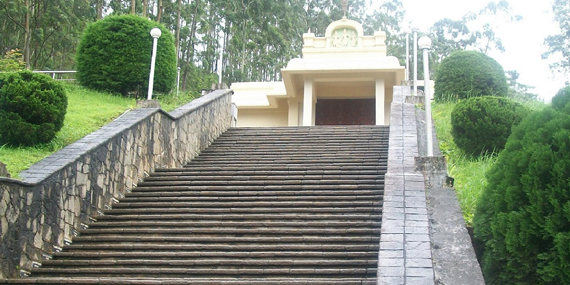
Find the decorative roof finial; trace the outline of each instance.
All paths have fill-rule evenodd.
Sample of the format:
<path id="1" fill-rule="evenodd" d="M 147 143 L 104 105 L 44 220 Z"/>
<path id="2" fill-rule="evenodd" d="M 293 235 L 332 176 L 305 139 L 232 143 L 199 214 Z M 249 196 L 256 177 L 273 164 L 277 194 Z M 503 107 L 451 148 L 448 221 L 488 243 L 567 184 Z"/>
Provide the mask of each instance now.
<path id="1" fill-rule="evenodd" d="M 343 18 L 347 18 L 346 17 L 348 6 L 348 0 L 341 0 L 341 4 L 344 12 L 344 14 Z"/>

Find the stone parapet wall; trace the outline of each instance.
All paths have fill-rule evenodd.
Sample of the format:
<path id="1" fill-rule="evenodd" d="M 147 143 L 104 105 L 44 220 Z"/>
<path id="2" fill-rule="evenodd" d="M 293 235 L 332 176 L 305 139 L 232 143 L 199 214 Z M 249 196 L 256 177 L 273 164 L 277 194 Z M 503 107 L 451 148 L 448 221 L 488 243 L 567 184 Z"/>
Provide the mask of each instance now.
<path id="1" fill-rule="evenodd" d="M 435 284 L 435 279 L 433 266 L 424 177 L 416 168 L 416 159 L 419 155 L 415 107 L 414 104 L 406 103 L 405 99 L 410 93 L 410 88 L 403 86 L 394 86 L 394 98 L 391 108 L 388 168 L 385 178 L 385 188 L 380 243 L 378 270 L 378 285 L 391 285 L 420 284 L 431 285 Z"/>
<path id="2" fill-rule="evenodd" d="M 20 174 L 22 181 L 0 177 L 0 278 L 15 277 L 33 267 L 35 262 L 48 258 L 68 241 L 72 241 L 78 230 L 85 226 L 90 219 L 111 206 L 114 199 L 122 197 L 142 179 L 157 168 L 180 167 L 197 155 L 231 125 L 231 90 L 218 90 L 195 100 L 169 113 L 159 109 L 137 109 L 129 112 L 102 128 L 39 162 Z"/>

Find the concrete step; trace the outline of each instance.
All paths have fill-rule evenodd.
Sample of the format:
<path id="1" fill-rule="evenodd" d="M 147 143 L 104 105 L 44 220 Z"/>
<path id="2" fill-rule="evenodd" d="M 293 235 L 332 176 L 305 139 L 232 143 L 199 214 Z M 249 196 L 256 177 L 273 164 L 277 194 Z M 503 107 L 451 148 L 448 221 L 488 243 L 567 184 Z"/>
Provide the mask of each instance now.
<path id="1" fill-rule="evenodd" d="M 136 215 L 101 215 L 96 218 L 97 221 L 143 220 L 224 220 L 228 221 L 237 220 L 279 220 L 283 221 L 290 220 L 302 221 L 307 220 L 370 220 L 376 221 L 381 220 L 381 213 L 347 214 L 300 214 L 296 213 L 292 214 L 163 214 L 157 215 L 145 213 Z"/>
<path id="2" fill-rule="evenodd" d="M 241 202 L 129 202 L 112 204 L 114 209 L 129 208 L 212 208 L 223 208 L 227 209 L 240 208 L 273 208 L 271 207 L 281 208 L 318 207 L 336 207 L 334 208 L 347 207 L 351 208 L 358 207 L 378 207 L 382 206 L 382 201 L 272 201 L 268 202 L 264 201 L 256 201 L 252 202 L 246 201 Z"/>
<path id="3" fill-rule="evenodd" d="M 252 243 L 256 242 L 263 243 L 310 243 L 319 242 L 340 243 L 353 242 L 357 243 L 370 242 L 374 242 L 379 240 L 379 236 L 373 235 L 366 236 L 362 235 L 358 236 L 335 236 L 323 235 L 319 236 L 315 235 L 297 236 L 254 236 L 232 235 L 217 235 L 219 236 L 207 235 L 179 236 L 151 236 L 123 235 L 116 234 L 114 235 L 85 236 L 73 237 L 73 244 L 85 242 L 105 242 L 114 241 L 119 243 L 132 242 L 162 242 L 166 243 L 179 242 L 198 242 L 221 243 L 235 242 L 240 243 Z"/>
<path id="4" fill-rule="evenodd" d="M 149 252 L 154 251 L 186 251 L 195 250 L 198 248 L 202 251 L 269 251 L 273 252 L 280 251 L 297 251 L 301 252 L 305 251 L 344 252 L 376 251 L 380 248 L 378 244 L 289 244 L 283 243 L 269 244 L 265 243 L 261 244 L 236 244 L 238 243 L 226 244 L 198 243 L 160 244 L 150 243 L 114 244 L 73 244 L 66 246 L 65 250 L 70 252 L 77 251 L 93 251 L 97 252 L 102 251 L 145 251 Z"/>
<path id="5" fill-rule="evenodd" d="M 355 228 L 360 227 L 378 227 L 380 226 L 379 222 L 367 221 L 345 221 L 341 220 L 337 221 L 333 220 L 317 221 L 304 221 L 300 223 L 297 221 L 269 221 L 265 220 L 259 221 L 229 221 L 225 220 L 219 221 L 212 220 L 186 221 L 165 221 L 161 220 L 157 221 L 147 220 L 134 220 L 132 221 L 121 221 L 105 222 L 103 221 L 90 224 L 90 228 L 115 227 L 119 227 L 123 228 L 130 227 L 145 227 L 184 228 L 193 227 L 191 228 L 204 227 L 265 227 L 269 228 L 273 227 L 280 228 L 317 228 L 315 227 L 324 228 L 347 227 Z"/>
<path id="6" fill-rule="evenodd" d="M 189 208 L 185 207 L 179 208 L 173 208 L 166 206 L 162 207 L 144 208 L 123 208 L 121 209 L 117 208 L 105 211 L 105 214 L 109 215 L 136 214 L 144 213 L 155 214 L 165 214 L 167 213 L 172 214 L 193 213 L 206 214 L 204 213 L 213 214 L 215 213 L 220 214 L 232 213 L 230 214 L 254 214 L 299 213 L 365 213 L 370 212 L 379 213 L 383 210 L 381 206 L 362 207 L 354 208 L 348 207 L 344 208 L 334 207 L 285 207 L 278 207 L 240 208 L 230 208 L 226 207 L 218 208 Z M 120 204 L 115 204 L 116 206 Z"/>
<path id="7" fill-rule="evenodd" d="M 276 266 L 280 267 L 284 266 L 297 267 L 303 266 L 318 267 L 336 267 L 359 266 L 369 267 L 377 265 L 377 259 L 293 259 L 289 258 L 271 259 L 266 258 L 252 259 L 242 259 L 230 258 L 226 259 L 218 258 L 211 258 L 209 259 L 194 259 L 190 260 L 182 259 L 137 259 L 115 260 L 93 260 L 89 259 L 81 260 L 47 260 L 42 263 L 43 266 L 58 267 L 75 267 L 90 266 L 94 267 L 113 266 L 119 267 L 128 266 L 138 266 L 185 267 L 192 267 L 209 265 L 214 266 L 231 266 L 235 267 L 244 266 Z"/>
<path id="8" fill-rule="evenodd" d="M 229 193 L 242 193 L 258 191 L 298 191 L 301 193 L 309 193 L 306 191 L 350 191 L 373 190 L 383 190 L 383 184 L 374 183 L 362 184 L 356 184 L 352 183 L 348 184 L 314 185 L 310 184 L 302 185 L 295 184 L 285 185 L 206 185 L 163 185 L 156 183 L 152 184 L 148 183 L 142 183 L 142 185 L 138 185 L 136 189 L 133 189 L 133 193 L 150 192 L 163 191 L 166 193 L 170 192 L 191 191 L 201 191 L 205 192 L 216 191 L 221 191 Z"/>
<path id="9" fill-rule="evenodd" d="M 253 128 L 231 129 L 213 142 L 211 146 L 185 166 L 171 169 L 158 169 L 100 215 L 76 236 L 61 252 L 57 252 L 39 268 L 33 269 L 31 278 L 0 281 L 15 284 L 244 284 L 275 285 L 285 284 L 322 285 L 376 285 L 380 229 L 387 161 L 389 128 L 374 126 L 333 126 L 328 127 L 274 128 Z"/>
<path id="10" fill-rule="evenodd" d="M 139 183 L 138 186 L 145 187 L 168 186 L 238 186 L 243 187 L 258 186 L 262 186 L 267 187 L 273 185 L 279 187 L 290 185 L 316 185 L 320 186 L 329 185 L 347 185 L 370 184 L 383 184 L 384 182 L 383 177 L 370 177 L 367 179 L 362 179 L 358 180 L 346 178 L 342 179 L 343 178 L 313 179 L 309 179 L 275 180 L 271 179 L 267 180 L 223 180 L 225 179 L 217 180 L 203 180 L 205 181 L 197 180 L 181 180 L 159 181 L 144 181 Z"/>
<path id="11" fill-rule="evenodd" d="M 292 167 L 285 167 L 280 165 L 276 167 L 268 167 L 261 169 L 258 167 L 254 167 L 246 169 L 230 166 L 222 168 L 205 166 L 202 168 L 188 168 L 156 169 L 152 176 L 158 177 L 167 176 L 180 176 L 185 175 L 189 176 L 210 175 L 277 175 L 334 175 L 341 174 L 348 175 L 371 174 L 383 174 L 387 171 L 387 166 L 362 166 L 343 169 L 338 168 L 336 169 L 322 169 L 321 167 L 314 169 L 309 169 L 306 167 L 300 167 L 296 168 Z"/>
<path id="12" fill-rule="evenodd" d="M 307 259 L 320 259 L 324 260 L 337 259 L 341 258 L 346 260 L 368 258 L 378 258 L 378 250 L 364 251 L 351 251 L 347 252 L 337 251 L 275 251 L 230 251 L 226 252 L 216 251 L 197 251 L 193 250 L 189 251 L 184 251 L 180 250 L 175 252 L 167 251 L 96 251 L 77 251 L 69 252 L 67 251 L 54 253 L 54 258 L 57 260 L 64 258 L 69 258 L 69 260 L 83 259 L 96 260 L 122 260 L 143 259 L 147 258 L 156 260 L 161 259 L 170 259 L 174 258 L 178 260 L 221 258 L 230 258 L 246 260 L 250 260 L 262 258 L 281 259 L 285 258 L 298 260 Z"/>
<path id="13" fill-rule="evenodd" d="M 190 175 L 153 176 L 145 178 L 143 182 L 168 181 L 166 182 L 179 181 L 188 181 L 193 182 L 202 181 L 206 182 L 225 181 L 248 181 L 246 182 L 261 181 L 267 184 L 268 183 L 275 184 L 274 180 L 278 180 L 279 182 L 292 180 L 307 181 L 313 181 L 317 180 L 322 181 L 352 181 L 356 182 L 361 181 L 367 181 L 379 179 L 384 179 L 379 174 L 376 173 L 372 174 L 332 174 L 310 175 L 210 175 L 202 175 L 198 176 Z"/>
<path id="14" fill-rule="evenodd" d="M 155 278 L 127 277 L 58 277 L 47 278 L 30 278 L 6 280 L 0 280 L 0 283 L 21 284 L 71 284 L 75 285 L 84 284 L 103 284 L 130 285 L 134 284 L 143 285 L 179 285 L 183 284 L 202 285 L 376 285 L 376 278 L 317 278 L 313 277 L 301 278 L 231 278 L 176 278 L 167 277 Z"/>
<path id="15" fill-rule="evenodd" d="M 138 227 L 136 228 L 116 228 L 109 227 L 105 228 L 92 228 L 80 230 L 82 235 L 126 234 L 155 235 L 163 234 L 164 235 L 265 235 L 269 236 L 310 235 L 319 235 L 323 234 L 334 235 L 346 235 L 350 236 L 355 235 L 379 235 L 381 229 L 377 228 L 304 228 L 295 227 L 293 228 L 283 227 L 266 227 L 244 228 L 196 228 L 188 227 L 184 228 L 180 227 L 176 228 Z"/>
<path id="16" fill-rule="evenodd" d="M 83 268 L 37 268 L 32 272 L 40 276 L 44 273 L 49 273 L 54 275 L 79 276 L 91 275 L 96 276 L 111 276 L 116 275 L 120 276 L 131 275 L 139 277 L 144 277 L 161 276 L 168 277 L 172 276 L 177 277 L 193 276 L 197 277 L 210 276 L 216 276 L 220 277 L 229 276 L 257 276 L 261 275 L 269 277 L 274 276 L 305 276 L 314 277 L 319 276 L 323 277 L 338 276 L 343 277 L 358 276 L 367 277 L 376 275 L 377 267 L 367 268 L 354 268 L 330 269 L 326 268 L 322 269 L 316 268 L 261 268 L 257 269 L 253 268 L 163 268 L 159 267 L 137 268 L 111 267 L 85 267 Z"/>
<path id="17" fill-rule="evenodd" d="M 260 198 L 268 196 L 283 199 L 287 199 L 284 197 L 299 197 L 301 196 L 313 199 L 313 197 L 325 197 L 335 199 L 335 197 L 357 196 L 381 196 L 385 193 L 382 189 L 374 190 L 336 190 L 332 191 L 320 190 L 293 190 L 271 191 L 267 190 L 249 191 L 194 191 L 190 190 L 186 191 L 164 191 L 148 189 L 145 191 L 138 191 L 138 188 L 135 192 L 127 193 L 124 198 L 163 197 L 199 197 L 203 199 L 215 198 L 219 199 L 223 199 L 227 197 L 232 198 L 238 197 L 245 199 L 251 197 L 260 199 Z"/>
<path id="18" fill-rule="evenodd" d="M 360 200 L 371 201 L 379 201 L 382 199 L 382 195 L 367 195 L 353 196 L 343 195 L 341 196 L 329 196 L 325 197 L 321 196 L 228 196 L 224 197 L 202 196 L 163 197 L 128 197 L 119 199 L 119 203 L 142 202 L 201 202 L 205 201 L 228 202 L 236 202 L 273 201 L 288 201 L 292 202 L 301 201 L 320 201 L 324 200 L 331 201 L 356 201 Z"/>

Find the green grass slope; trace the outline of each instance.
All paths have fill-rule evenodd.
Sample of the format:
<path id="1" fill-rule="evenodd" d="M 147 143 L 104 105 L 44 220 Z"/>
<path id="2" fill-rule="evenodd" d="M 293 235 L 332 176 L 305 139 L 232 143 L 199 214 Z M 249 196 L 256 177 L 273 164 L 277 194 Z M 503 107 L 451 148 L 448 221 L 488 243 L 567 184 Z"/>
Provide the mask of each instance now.
<path id="1" fill-rule="evenodd" d="M 32 147 L 16 147 L 0 146 L 0 161 L 7 165 L 7 169 L 11 174 L 13 178 L 19 178 L 18 174 L 22 171 L 46 157 L 92 132 L 107 124 L 125 112 L 136 107 L 136 100 L 133 98 L 127 98 L 107 93 L 96 92 L 73 84 L 65 83 L 65 87 L 68 98 L 68 108 L 63 127 L 57 134 L 55 139 L 49 143 Z M 179 97 L 166 95 L 159 97 L 162 109 L 169 111 L 192 100 L 194 96 L 190 94 L 184 94 Z"/>

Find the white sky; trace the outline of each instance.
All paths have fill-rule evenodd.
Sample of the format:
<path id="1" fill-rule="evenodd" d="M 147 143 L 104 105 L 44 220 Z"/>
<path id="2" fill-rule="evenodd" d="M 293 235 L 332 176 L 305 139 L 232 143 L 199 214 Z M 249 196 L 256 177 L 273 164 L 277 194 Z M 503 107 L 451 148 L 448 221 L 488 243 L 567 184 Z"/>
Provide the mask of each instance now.
<path id="1" fill-rule="evenodd" d="M 502 23 L 497 26 L 496 34 L 502 41 L 506 51 L 502 53 L 494 51 L 488 54 L 499 62 L 505 70 L 516 70 L 520 73 L 519 83 L 537 87 L 530 92 L 538 94 L 540 98 L 548 102 L 565 83 L 565 77 L 561 75 L 554 76 L 550 70 L 547 61 L 541 59 L 541 54 L 547 50 L 543 43 L 545 38 L 551 34 L 555 34 L 559 31 L 558 26 L 554 21 L 551 9 L 552 0 L 535 1 L 525 0 L 508 0 L 512 10 L 512 14 L 523 16 L 523 21 L 508 24 Z M 458 20 L 468 12 L 477 13 L 492 0 L 472 0 L 468 1 L 454 0 L 402 0 L 407 18 L 416 22 L 426 31 L 437 21 L 444 18 Z M 373 0 L 379 2 L 383 0 Z"/>

